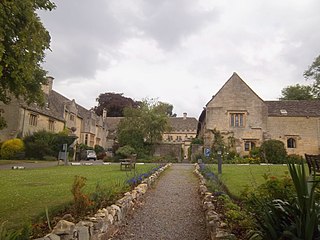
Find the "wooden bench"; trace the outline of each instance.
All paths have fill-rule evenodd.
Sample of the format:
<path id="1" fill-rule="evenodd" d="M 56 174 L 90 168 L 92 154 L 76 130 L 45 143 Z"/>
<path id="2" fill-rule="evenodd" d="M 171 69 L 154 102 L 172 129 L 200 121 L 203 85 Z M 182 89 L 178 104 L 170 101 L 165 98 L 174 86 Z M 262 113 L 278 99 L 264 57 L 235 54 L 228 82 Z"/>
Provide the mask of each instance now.
<path id="1" fill-rule="evenodd" d="M 136 160 L 137 156 L 136 154 L 132 154 L 130 158 L 124 159 L 119 159 L 121 160 L 120 163 L 120 170 L 130 170 L 135 169 Z"/>
<path id="2" fill-rule="evenodd" d="M 320 175 L 320 155 L 313 155 L 305 154 L 305 158 L 309 169 L 309 174 L 311 174 Z"/>

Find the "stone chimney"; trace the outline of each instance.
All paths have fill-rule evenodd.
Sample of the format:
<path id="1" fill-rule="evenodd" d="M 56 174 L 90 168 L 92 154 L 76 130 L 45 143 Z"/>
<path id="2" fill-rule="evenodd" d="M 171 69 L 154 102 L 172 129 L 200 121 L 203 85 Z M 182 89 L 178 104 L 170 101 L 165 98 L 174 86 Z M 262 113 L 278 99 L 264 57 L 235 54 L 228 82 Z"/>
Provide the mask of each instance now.
<path id="1" fill-rule="evenodd" d="M 187 118 L 187 113 L 185 113 L 187 112 L 183 113 L 183 119 L 186 120 Z"/>
<path id="2" fill-rule="evenodd" d="M 52 89 L 53 83 L 54 78 L 51 76 L 47 76 L 47 84 L 43 84 L 42 86 L 42 90 L 45 94 L 49 95 L 49 93 L 50 93 Z"/>

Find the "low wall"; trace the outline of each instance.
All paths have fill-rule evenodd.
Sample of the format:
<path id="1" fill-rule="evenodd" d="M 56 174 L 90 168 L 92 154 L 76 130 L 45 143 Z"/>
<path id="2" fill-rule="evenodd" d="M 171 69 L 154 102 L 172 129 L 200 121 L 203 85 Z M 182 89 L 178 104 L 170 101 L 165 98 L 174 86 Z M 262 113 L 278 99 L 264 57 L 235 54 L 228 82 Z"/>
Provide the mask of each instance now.
<path id="1" fill-rule="evenodd" d="M 182 150 L 182 144 L 180 143 L 162 143 L 158 144 L 155 144 L 154 147 L 154 156 L 163 157 L 167 157 L 176 158 L 178 162 L 181 162 L 183 157 L 181 152 Z"/>
<path id="2" fill-rule="evenodd" d="M 97 211 L 95 215 L 77 223 L 70 222 L 66 220 L 60 220 L 51 233 L 42 238 L 38 238 L 37 240 L 90 240 L 109 239 L 125 221 L 127 217 L 133 210 L 134 206 L 140 202 L 143 196 L 156 180 L 163 171 L 172 164 L 167 164 L 149 177 L 143 180 L 141 184 L 140 184 L 131 191 L 124 194 L 122 198 L 118 200 L 112 205 Z"/>
<path id="3" fill-rule="evenodd" d="M 198 176 L 199 180 L 199 192 L 201 196 L 203 210 L 205 211 L 205 218 L 208 234 L 211 240 L 217 240 L 236 239 L 236 237 L 228 231 L 227 226 L 227 224 L 223 222 L 220 218 L 219 214 L 215 211 L 215 207 L 214 202 L 218 201 L 217 200 L 213 193 L 209 192 L 206 185 L 206 180 L 202 175 L 199 170 L 200 168 L 198 164 L 195 164 L 195 169 L 194 173 Z"/>

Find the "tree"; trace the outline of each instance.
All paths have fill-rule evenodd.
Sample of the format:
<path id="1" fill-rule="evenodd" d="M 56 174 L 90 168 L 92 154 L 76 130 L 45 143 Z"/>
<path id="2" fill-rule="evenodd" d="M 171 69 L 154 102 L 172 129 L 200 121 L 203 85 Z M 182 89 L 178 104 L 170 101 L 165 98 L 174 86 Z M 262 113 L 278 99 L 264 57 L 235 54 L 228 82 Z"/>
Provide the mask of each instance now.
<path id="1" fill-rule="evenodd" d="M 56 5 L 49 0 L 15 0 L 17 1 L 2 0 L 0 3 L 0 88 L 0 101 L 8 104 L 13 96 L 17 98 L 23 97 L 28 102 L 34 102 L 43 103 L 43 94 L 41 89 L 41 85 L 46 83 L 46 71 L 42 69 L 41 64 L 44 60 L 45 50 L 49 49 L 50 39 L 50 35 L 42 24 L 39 17 L 36 12 L 38 10 L 53 10 Z"/>
<path id="2" fill-rule="evenodd" d="M 308 86 L 296 84 L 297 85 L 292 85 L 285 88 L 281 90 L 282 95 L 280 99 L 281 100 L 309 100 L 314 98 L 312 92 L 312 87 L 310 86 Z"/>
<path id="3" fill-rule="evenodd" d="M 162 133 L 169 129 L 168 120 L 168 116 L 162 103 L 157 101 L 151 100 L 146 100 L 141 103 L 139 108 L 126 108 L 124 111 L 124 119 L 122 119 L 118 127 L 118 140 L 121 146 L 129 145 L 137 150 L 145 147 L 146 145 L 155 143 L 162 140 Z"/>
<path id="4" fill-rule="evenodd" d="M 313 79 L 314 81 L 313 85 L 312 86 L 312 92 L 316 98 L 320 99 L 320 54 L 314 61 L 310 67 L 304 72 L 304 77 L 307 79 Z"/>
<path id="5" fill-rule="evenodd" d="M 98 102 L 98 106 L 95 106 L 94 109 L 97 115 L 102 115 L 104 108 L 107 112 L 107 116 L 110 117 L 123 117 L 123 114 L 124 108 L 136 108 L 139 106 L 139 102 L 135 101 L 130 98 L 125 97 L 124 98 L 123 93 L 119 93 L 108 92 L 101 94 L 100 94 L 98 98 L 95 100 Z"/>

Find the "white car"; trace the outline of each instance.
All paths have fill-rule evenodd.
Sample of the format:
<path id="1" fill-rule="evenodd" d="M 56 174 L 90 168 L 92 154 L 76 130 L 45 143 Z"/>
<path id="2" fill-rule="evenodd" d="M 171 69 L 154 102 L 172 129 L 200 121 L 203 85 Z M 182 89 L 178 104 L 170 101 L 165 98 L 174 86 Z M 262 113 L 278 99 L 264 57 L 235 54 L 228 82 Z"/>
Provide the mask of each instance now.
<path id="1" fill-rule="evenodd" d="M 90 160 L 91 159 L 95 161 L 97 158 L 96 154 L 94 150 L 87 150 L 86 153 L 86 160 Z"/>

